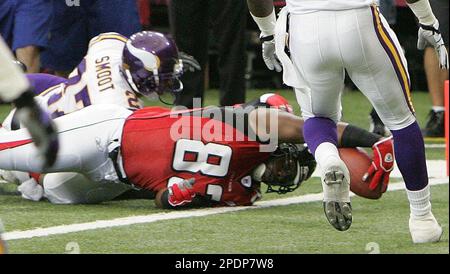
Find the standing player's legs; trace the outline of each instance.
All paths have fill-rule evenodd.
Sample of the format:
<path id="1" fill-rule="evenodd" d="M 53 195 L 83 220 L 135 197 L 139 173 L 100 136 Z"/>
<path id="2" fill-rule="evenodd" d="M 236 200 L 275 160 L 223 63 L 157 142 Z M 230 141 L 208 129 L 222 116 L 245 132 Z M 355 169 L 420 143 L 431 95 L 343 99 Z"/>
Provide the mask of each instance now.
<path id="1" fill-rule="evenodd" d="M 0 35 L 7 43 L 11 43 L 12 41 L 12 36 L 14 25 L 14 14 L 15 6 L 13 2 L 11 1 L 0 1 Z"/>
<path id="2" fill-rule="evenodd" d="M 53 9 L 53 17 L 50 28 L 50 32 L 48 42 L 48 47 L 41 55 L 41 60 L 42 66 L 55 71 L 57 75 L 65 77 L 80 63 L 87 51 L 87 47 L 89 42 L 87 31 L 84 2 L 81 1 L 82 5 L 78 6 L 68 6 L 65 1 L 52 1 Z"/>
<path id="3" fill-rule="evenodd" d="M 209 11 L 210 1 L 194 0 L 187 1 L 185 0 L 172 0 L 170 7 L 170 16 L 172 32 L 179 50 L 193 56 L 199 63 L 202 69 L 192 72 L 186 73 L 181 77 L 184 87 L 183 92 L 177 94 L 176 105 L 181 105 L 189 108 L 193 108 L 193 98 L 203 98 L 205 87 L 205 76 L 206 66 L 208 62 L 208 53 L 209 37 L 208 32 L 210 19 Z"/>
<path id="4" fill-rule="evenodd" d="M 215 0 L 211 6 L 211 13 L 214 17 L 213 23 L 214 25 L 214 34 L 216 38 L 219 53 L 218 64 L 220 83 L 220 106 L 229 106 L 245 102 L 245 95 L 246 91 L 245 84 L 246 54 L 246 26 L 248 11 L 246 1 L 238 0 L 230 0 L 226 1 L 220 0 Z"/>
<path id="5" fill-rule="evenodd" d="M 129 38 L 133 34 L 139 32 L 142 28 L 139 21 L 139 17 L 136 0 L 131 0 L 111 1 L 109 0 L 98 0 L 93 4 L 88 7 L 88 15 L 86 19 L 88 22 L 87 26 L 89 34 L 88 33 L 90 39 L 102 33 L 109 32 L 116 32 Z"/>
<path id="6" fill-rule="evenodd" d="M 416 121 L 411 100 L 409 78 L 407 70 L 407 64 L 399 43 L 395 35 L 376 7 L 355 10 L 352 16 L 343 16 L 339 18 L 338 28 L 341 32 L 341 46 L 343 59 L 350 76 L 355 83 L 372 103 L 383 122 L 391 131 L 394 137 L 395 151 L 398 166 L 403 176 L 407 189 L 407 193 L 410 203 L 411 214 L 410 221 L 410 230 L 414 242 L 430 242 L 439 240 L 442 230 L 431 213 L 430 194 L 428 183 L 424 143 L 419 126 Z"/>
<path id="7" fill-rule="evenodd" d="M 445 137 L 445 124 L 444 89 L 445 81 L 449 79 L 449 71 L 440 68 L 439 61 L 434 48 L 430 46 L 425 49 L 424 56 L 424 65 L 432 107 L 429 113 L 428 120 L 423 131 L 423 135 L 426 137 Z M 448 52 L 449 24 L 449 1 L 443 0 L 429 0 L 434 14 L 439 21 L 439 27 Z"/>
<path id="8" fill-rule="evenodd" d="M 305 122 L 303 130 L 304 138 L 322 171 L 322 184 L 324 191 L 324 211 L 329 222 L 338 230 L 346 230 L 350 227 L 352 220 L 349 192 L 350 186 L 350 179 L 349 172 L 344 162 L 340 159 L 337 147 L 337 132 L 336 123 L 341 119 L 341 95 L 344 85 L 344 70 L 341 63 L 337 45 L 338 37 L 331 27 L 335 25 L 332 12 L 320 12 L 302 15 L 292 15 L 290 23 L 290 46 L 291 56 L 298 72 L 302 75 L 309 89 L 296 90 L 297 100 L 300 105 Z"/>
<path id="9" fill-rule="evenodd" d="M 50 1 L 42 0 L 24 0 L 18 1 L 15 14 L 15 21 L 13 37 L 13 49 L 16 53 L 18 60 L 22 61 L 26 66 L 29 73 L 38 73 L 40 70 L 40 50 L 48 46 L 48 33 L 50 29 L 52 10 L 52 5 Z"/>

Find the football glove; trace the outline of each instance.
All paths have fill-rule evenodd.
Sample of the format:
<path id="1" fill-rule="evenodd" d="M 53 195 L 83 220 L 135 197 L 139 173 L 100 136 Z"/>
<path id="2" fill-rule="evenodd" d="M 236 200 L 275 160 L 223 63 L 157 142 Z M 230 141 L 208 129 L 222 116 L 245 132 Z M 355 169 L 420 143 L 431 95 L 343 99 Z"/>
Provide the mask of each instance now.
<path id="1" fill-rule="evenodd" d="M 287 100 L 283 96 L 276 94 L 272 94 L 268 93 L 270 94 L 265 94 L 260 97 L 260 103 L 262 103 L 274 108 L 279 109 L 285 111 L 289 113 L 293 113 L 293 109 L 292 107 Z"/>
<path id="2" fill-rule="evenodd" d="M 37 105 L 34 99 L 34 95 L 32 91 L 27 91 L 14 101 L 17 108 L 18 116 L 20 120 L 28 130 L 38 150 L 39 155 L 44 159 L 44 168 L 50 167 L 55 163 L 59 146 L 57 133 L 53 122 L 50 116 Z"/>
<path id="3" fill-rule="evenodd" d="M 201 71 L 201 67 L 197 60 L 194 57 L 183 52 L 179 52 L 179 57 L 181 61 L 182 59 L 183 64 L 183 68 L 184 72 L 190 71 L 189 72 Z"/>
<path id="4" fill-rule="evenodd" d="M 196 194 L 193 188 L 193 183 L 194 185 L 196 179 L 192 178 L 190 179 L 181 181 L 181 182 L 173 184 L 173 185 L 168 188 L 168 201 L 170 205 L 174 207 L 179 206 L 181 206 L 189 203 L 193 201 L 192 200 L 196 195 Z"/>
<path id="5" fill-rule="evenodd" d="M 425 25 L 421 24 L 418 33 L 418 39 L 417 48 L 420 50 L 424 50 L 427 45 L 432 45 L 435 49 L 439 60 L 440 68 L 449 70 L 449 62 L 448 55 L 441 33 L 439 29 L 439 23 L 437 19 L 433 25 Z"/>
<path id="6" fill-rule="evenodd" d="M 370 177 L 369 185 L 369 189 L 373 190 L 377 189 L 382 183 L 381 189 L 382 193 L 386 192 L 389 181 L 389 177 L 394 167 L 394 153 L 393 138 L 391 137 L 382 140 L 374 144 L 372 148 L 373 150 L 373 160 L 367 172 L 363 177 L 363 181 L 366 182 Z"/>
<path id="7" fill-rule="evenodd" d="M 277 57 L 275 51 L 275 42 L 274 35 L 269 35 L 271 36 L 261 36 L 260 39 L 262 42 L 262 56 L 265 63 L 269 70 L 274 70 L 278 72 L 282 72 L 282 67 L 280 62 Z"/>

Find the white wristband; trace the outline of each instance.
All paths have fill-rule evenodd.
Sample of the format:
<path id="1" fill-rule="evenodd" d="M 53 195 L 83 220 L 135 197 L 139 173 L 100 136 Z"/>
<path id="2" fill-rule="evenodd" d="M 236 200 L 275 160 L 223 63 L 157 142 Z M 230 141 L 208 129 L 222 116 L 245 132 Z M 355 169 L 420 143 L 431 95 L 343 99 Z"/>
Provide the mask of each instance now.
<path id="1" fill-rule="evenodd" d="M 265 17 L 257 17 L 252 14 L 251 14 L 254 20 L 258 26 L 262 33 L 262 36 L 266 36 L 273 35 L 275 32 L 276 19 L 275 10 L 273 10 L 273 11 L 269 16 Z"/>
<path id="2" fill-rule="evenodd" d="M 419 0 L 418 2 L 412 3 L 408 3 L 408 5 L 413 12 L 419 20 L 419 23 L 425 25 L 432 25 L 436 22 L 436 17 L 434 15 L 430 5 L 429 0 Z"/>

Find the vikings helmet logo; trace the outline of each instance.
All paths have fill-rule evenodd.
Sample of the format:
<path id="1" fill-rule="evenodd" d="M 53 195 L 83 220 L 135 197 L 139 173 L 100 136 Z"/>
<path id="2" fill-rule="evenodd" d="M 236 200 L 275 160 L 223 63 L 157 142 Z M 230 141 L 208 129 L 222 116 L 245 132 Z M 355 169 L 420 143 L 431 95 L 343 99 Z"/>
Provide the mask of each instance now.
<path id="1" fill-rule="evenodd" d="M 181 91 L 183 86 L 179 78 L 183 74 L 182 63 L 180 59 L 178 50 L 174 41 L 170 38 L 161 33 L 148 31 L 144 31 L 132 35 L 125 45 L 122 56 L 123 63 L 122 66 L 122 72 L 125 78 L 133 90 L 144 95 L 149 96 L 155 93 L 161 95 L 165 92 L 177 93 Z"/>
<path id="2" fill-rule="evenodd" d="M 128 41 L 127 45 L 128 49 L 130 52 L 132 54 L 143 63 L 145 69 L 150 72 L 157 72 L 160 67 L 161 63 L 161 62 L 158 56 L 157 56 L 151 52 L 137 48 L 132 45 L 131 41 Z"/>

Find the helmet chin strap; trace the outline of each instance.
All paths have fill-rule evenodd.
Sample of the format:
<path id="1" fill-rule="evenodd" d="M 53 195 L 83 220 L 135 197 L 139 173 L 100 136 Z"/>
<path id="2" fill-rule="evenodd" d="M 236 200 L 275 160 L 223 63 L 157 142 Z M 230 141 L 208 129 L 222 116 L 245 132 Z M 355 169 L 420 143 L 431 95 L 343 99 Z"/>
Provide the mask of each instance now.
<path id="1" fill-rule="evenodd" d="M 171 103 L 166 102 L 162 97 L 161 99 L 161 95 L 158 96 L 161 103 L 172 106 L 176 104 L 175 103 L 176 95 L 181 92 L 184 88 L 184 86 L 181 80 L 177 78 L 175 78 L 175 81 L 178 85 L 179 86 L 173 89 L 172 89 L 170 93 L 174 96 L 174 101 Z"/>
<path id="2" fill-rule="evenodd" d="M 178 82 L 179 86 L 178 88 L 173 90 L 173 93 L 177 93 L 181 92 L 184 88 L 183 82 L 177 77 L 176 80 Z"/>
<path id="3" fill-rule="evenodd" d="M 174 98 L 174 102 L 170 103 L 167 102 L 162 99 L 160 95 L 158 97 L 160 102 L 166 105 L 170 106 L 174 106 L 175 104 L 175 100 Z"/>
<path id="4" fill-rule="evenodd" d="M 153 69 L 153 75 L 155 82 L 156 86 L 159 86 L 160 84 L 160 78 L 159 76 L 158 69 Z"/>

